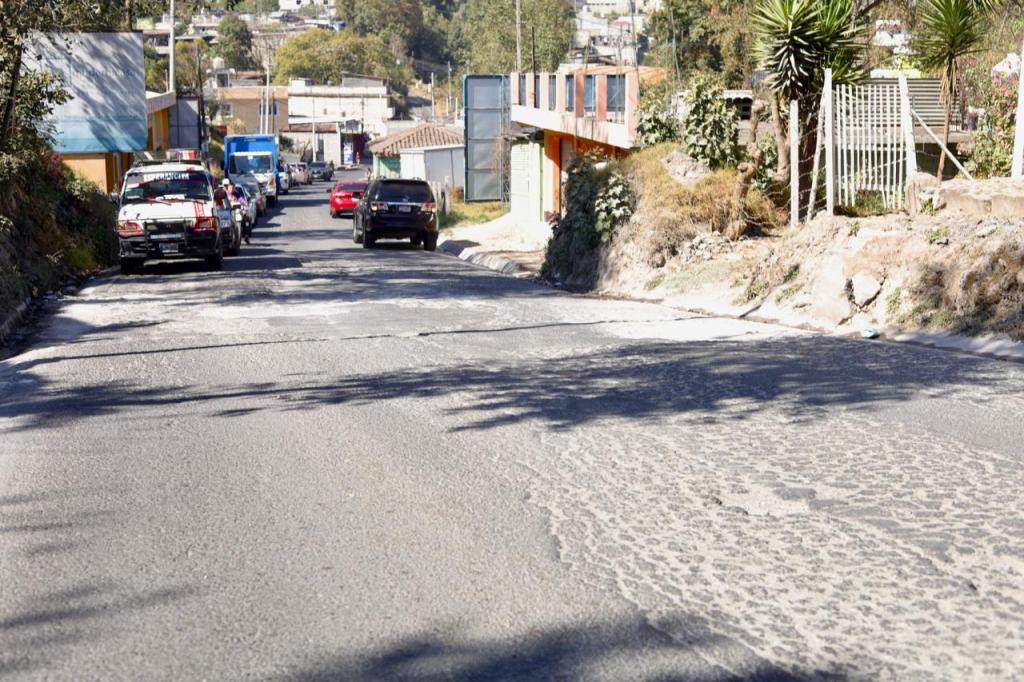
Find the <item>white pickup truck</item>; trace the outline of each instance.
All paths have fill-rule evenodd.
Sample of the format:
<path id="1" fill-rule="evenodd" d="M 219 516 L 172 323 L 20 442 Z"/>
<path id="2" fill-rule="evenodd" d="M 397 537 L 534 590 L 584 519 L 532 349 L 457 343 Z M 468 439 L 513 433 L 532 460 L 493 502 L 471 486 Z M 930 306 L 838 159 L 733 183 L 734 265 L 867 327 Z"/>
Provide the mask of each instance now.
<path id="1" fill-rule="evenodd" d="M 237 255 L 242 239 L 241 228 L 234 220 L 230 203 L 219 189 L 215 191 L 213 178 L 201 164 L 167 163 L 135 166 L 126 174 L 121 192 L 116 230 L 119 240 L 121 273 L 126 274 L 137 272 L 146 260 L 176 258 L 203 258 L 210 269 L 220 270 L 225 255 Z"/>

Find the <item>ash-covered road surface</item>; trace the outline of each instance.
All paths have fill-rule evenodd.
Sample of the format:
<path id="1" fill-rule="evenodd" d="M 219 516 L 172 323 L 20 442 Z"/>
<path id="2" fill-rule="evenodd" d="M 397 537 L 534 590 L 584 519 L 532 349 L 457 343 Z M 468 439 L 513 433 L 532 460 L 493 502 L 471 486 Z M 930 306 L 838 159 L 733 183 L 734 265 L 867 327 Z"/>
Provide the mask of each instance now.
<path id="1" fill-rule="evenodd" d="M 578 297 L 473 268 L 459 260 L 395 244 L 368 251 L 351 243 L 349 222 L 328 218 L 326 183 L 293 192 L 224 272 L 205 272 L 196 264 L 149 264 L 141 276 L 102 278 L 63 305 L 28 351 L 0 363 L 0 679 L 564 680 L 1020 679 L 1024 657 L 1024 367 L 962 355 L 821 336 L 755 324 L 691 317 L 662 306 Z"/>

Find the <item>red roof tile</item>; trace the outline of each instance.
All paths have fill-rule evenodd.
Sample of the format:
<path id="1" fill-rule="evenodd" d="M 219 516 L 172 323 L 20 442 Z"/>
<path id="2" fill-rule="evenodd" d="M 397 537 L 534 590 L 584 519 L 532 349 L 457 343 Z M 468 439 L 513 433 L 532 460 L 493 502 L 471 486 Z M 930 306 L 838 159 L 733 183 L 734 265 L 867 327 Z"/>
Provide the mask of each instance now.
<path id="1" fill-rule="evenodd" d="M 425 123 L 417 127 L 395 133 L 369 143 L 369 150 L 376 155 L 384 157 L 400 156 L 401 151 L 405 149 L 464 144 L 463 135 L 442 126 L 430 123 Z"/>

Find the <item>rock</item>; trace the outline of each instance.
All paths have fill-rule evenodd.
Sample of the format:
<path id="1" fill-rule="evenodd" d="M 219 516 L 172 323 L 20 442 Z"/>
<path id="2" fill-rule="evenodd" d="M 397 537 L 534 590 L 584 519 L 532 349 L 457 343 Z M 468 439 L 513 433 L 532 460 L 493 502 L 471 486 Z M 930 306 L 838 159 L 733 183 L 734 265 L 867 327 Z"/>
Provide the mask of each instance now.
<path id="1" fill-rule="evenodd" d="M 845 275 L 841 258 L 833 256 L 822 262 L 819 270 L 821 274 L 814 283 L 811 293 L 811 310 L 814 315 L 828 322 L 839 325 L 851 318 L 852 312 L 848 290 L 849 282 Z"/>
<path id="2" fill-rule="evenodd" d="M 78 288 L 75 286 L 69 285 L 62 288 L 62 294 L 68 296 L 75 296 L 78 292 Z"/>
<path id="3" fill-rule="evenodd" d="M 685 186 L 691 185 L 712 172 L 706 164 L 688 157 L 682 150 L 675 150 L 662 160 L 664 166 L 670 177 Z"/>
<path id="4" fill-rule="evenodd" d="M 1020 218 L 1024 213 L 1024 194 L 1020 193 L 1006 194 L 994 194 L 991 199 L 991 216 L 998 218 L 1011 219 Z"/>
<path id="5" fill-rule="evenodd" d="M 852 289 L 854 302 L 858 307 L 863 308 L 875 300 L 882 288 L 882 283 L 871 275 L 864 273 L 859 273 L 852 278 Z"/>
<path id="6" fill-rule="evenodd" d="M 862 329 L 861 334 L 862 338 L 869 339 L 877 339 L 880 335 L 878 331 L 873 328 L 867 328 L 863 330 Z"/>
<path id="7" fill-rule="evenodd" d="M 989 224 L 979 228 L 975 233 L 975 237 L 980 238 L 985 238 L 992 235 L 997 229 L 997 226 L 993 224 Z"/>

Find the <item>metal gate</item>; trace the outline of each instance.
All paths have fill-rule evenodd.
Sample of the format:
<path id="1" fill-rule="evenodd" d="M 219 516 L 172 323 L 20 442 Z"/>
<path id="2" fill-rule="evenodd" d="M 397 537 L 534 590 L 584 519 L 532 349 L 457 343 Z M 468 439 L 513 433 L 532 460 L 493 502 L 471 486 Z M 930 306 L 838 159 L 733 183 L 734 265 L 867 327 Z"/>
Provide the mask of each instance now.
<path id="1" fill-rule="evenodd" d="M 906 137 L 905 120 L 902 110 L 900 85 L 896 83 L 855 85 L 840 85 L 835 87 L 833 105 L 835 121 L 834 138 L 836 202 L 846 206 L 856 206 L 860 192 L 876 192 L 880 194 L 885 207 L 891 209 L 902 208 L 905 198 L 907 159 Z"/>

